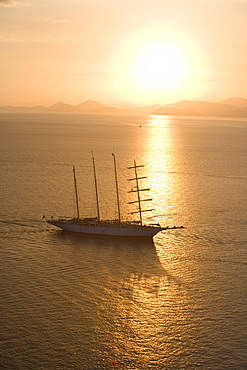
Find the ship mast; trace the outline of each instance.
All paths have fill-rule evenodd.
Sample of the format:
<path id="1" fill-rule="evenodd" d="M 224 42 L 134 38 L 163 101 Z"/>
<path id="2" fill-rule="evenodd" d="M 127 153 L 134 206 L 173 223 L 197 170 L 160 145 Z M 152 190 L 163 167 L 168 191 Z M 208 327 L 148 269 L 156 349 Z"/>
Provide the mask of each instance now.
<path id="1" fill-rule="evenodd" d="M 75 194 L 76 203 L 77 211 L 77 218 L 79 221 L 80 216 L 79 211 L 79 204 L 78 197 L 77 184 L 76 179 L 75 168 L 73 165 L 73 174 L 74 178 Z"/>
<path id="2" fill-rule="evenodd" d="M 115 155 L 116 154 L 112 153 L 114 164 L 115 179 L 116 191 L 117 204 L 118 212 L 118 218 L 119 222 L 121 221 L 120 204 L 119 199 L 119 195 L 118 180 L 117 176 L 116 161 Z"/>
<path id="3" fill-rule="evenodd" d="M 144 165 L 137 165 L 135 159 L 134 162 L 134 166 L 130 167 L 127 168 L 132 169 L 134 169 L 135 173 L 135 177 L 128 180 L 131 181 L 135 181 L 136 185 L 136 189 L 133 189 L 129 192 L 131 193 L 136 192 L 137 194 L 137 201 L 133 201 L 128 203 L 131 204 L 138 203 L 138 211 L 131 212 L 131 214 L 138 213 L 139 213 L 140 224 L 141 226 L 143 225 L 142 214 L 144 212 L 148 212 L 153 210 L 154 209 L 149 209 L 143 210 L 141 206 L 141 202 L 146 201 L 152 201 L 152 199 L 141 199 L 140 192 L 143 191 L 148 191 L 151 189 L 149 188 L 140 188 L 139 185 L 139 180 L 147 178 L 145 176 L 143 177 L 138 177 L 138 175 L 137 168 L 144 167 Z"/>
<path id="4" fill-rule="evenodd" d="M 96 198 L 97 212 L 97 217 L 100 222 L 100 217 L 99 202 L 98 194 L 97 179 L 96 174 L 95 163 L 93 155 L 93 151 L 92 153 L 93 169 L 94 175 L 95 191 Z"/>

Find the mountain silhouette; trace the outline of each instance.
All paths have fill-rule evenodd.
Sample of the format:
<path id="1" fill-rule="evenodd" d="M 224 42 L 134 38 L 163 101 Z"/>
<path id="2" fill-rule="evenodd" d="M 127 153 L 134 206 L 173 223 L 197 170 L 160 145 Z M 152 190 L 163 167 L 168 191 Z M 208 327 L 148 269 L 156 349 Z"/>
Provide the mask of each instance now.
<path id="1" fill-rule="evenodd" d="M 185 100 L 172 104 L 166 105 L 165 108 L 173 108 L 191 111 L 195 112 L 194 113 L 194 115 L 211 116 L 227 116 L 231 115 L 231 112 L 237 107 L 232 106 L 232 105 L 219 103 L 215 103 L 200 101 L 195 101 Z"/>
<path id="2" fill-rule="evenodd" d="M 53 105 L 48 107 L 47 110 L 47 111 L 56 112 L 73 112 L 74 110 L 74 106 L 69 104 L 66 104 L 62 102 L 59 102 Z"/>
<path id="3" fill-rule="evenodd" d="M 80 104 L 75 107 L 74 106 L 74 111 L 77 112 L 91 112 L 97 109 L 105 107 L 105 105 L 96 101 L 90 100 L 88 100 Z"/>
<path id="4" fill-rule="evenodd" d="M 223 101 L 222 103 L 227 104 L 233 105 L 234 106 L 242 108 L 247 107 L 247 99 L 244 98 L 240 98 L 234 97 Z"/>
<path id="5" fill-rule="evenodd" d="M 80 104 L 75 106 L 73 105 L 60 102 L 47 107 L 43 106 L 37 106 L 29 107 L 21 106 L 17 107 L 9 106 L 0 106 L 0 112 L 38 112 L 85 113 L 111 114 L 115 113 L 134 113 L 176 116 L 206 116 L 229 117 L 247 118 L 247 99 L 241 98 L 230 98 L 220 103 L 216 103 L 201 101 L 184 100 L 175 103 L 162 106 L 158 104 L 146 106 L 130 106 L 130 105 L 119 107 L 108 106 L 96 101 L 90 100 L 85 101 Z"/>

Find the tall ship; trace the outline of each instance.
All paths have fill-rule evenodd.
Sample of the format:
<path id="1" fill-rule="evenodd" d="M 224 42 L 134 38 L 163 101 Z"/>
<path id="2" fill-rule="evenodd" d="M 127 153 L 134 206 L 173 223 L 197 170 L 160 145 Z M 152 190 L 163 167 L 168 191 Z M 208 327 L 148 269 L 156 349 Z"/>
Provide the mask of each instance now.
<path id="1" fill-rule="evenodd" d="M 140 195 L 150 190 L 149 188 L 142 188 L 139 182 L 147 177 L 138 175 L 138 170 L 145 165 L 137 165 L 135 159 L 133 166 L 129 167 L 129 169 L 134 171 L 134 177 L 127 180 L 134 182 L 134 186 L 130 192 L 131 193 L 135 193 L 136 197 L 134 201 L 129 202 L 129 204 L 137 204 L 137 210 L 131 212 L 131 215 L 138 213 L 138 220 L 127 221 L 122 219 L 120 205 L 118 180 L 115 155 L 112 153 L 113 160 L 115 179 L 116 198 L 117 204 L 118 218 L 113 220 L 103 220 L 100 215 L 99 199 L 98 194 L 98 188 L 95 163 L 94 157 L 92 152 L 92 160 L 94 177 L 95 195 L 97 210 L 97 216 L 93 217 L 80 218 L 80 214 L 78 194 L 76 174 L 74 165 L 73 168 L 73 174 L 74 182 L 77 217 L 73 218 L 62 218 L 45 220 L 50 224 L 63 230 L 73 232 L 84 234 L 129 237 L 136 237 L 153 238 L 158 233 L 162 231 L 174 229 L 183 228 L 183 226 L 163 227 L 158 223 L 153 223 L 147 224 L 143 222 L 143 213 L 153 211 L 153 209 L 143 209 L 143 202 L 153 201 L 150 199 L 144 198 Z"/>

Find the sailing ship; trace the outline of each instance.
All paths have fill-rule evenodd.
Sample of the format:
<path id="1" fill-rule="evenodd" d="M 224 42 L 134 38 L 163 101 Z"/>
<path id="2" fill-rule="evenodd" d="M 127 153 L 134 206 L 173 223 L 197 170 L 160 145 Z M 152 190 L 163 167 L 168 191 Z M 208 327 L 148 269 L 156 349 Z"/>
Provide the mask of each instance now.
<path id="1" fill-rule="evenodd" d="M 130 221 L 123 220 L 121 216 L 119 193 L 118 179 L 116 165 L 116 159 L 114 154 L 112 154 L 113 158 L 115 179 L 116 197 L 118 214 L 118 218 L 113 220 L 105 220 L 101 219 L 100 212 L 96 171 L 95 162 L 92 152 L 92 156 L 94 179 L 97 213 L 97 217 L 92 217 L 80 218 L 80 214 L 78 194 L 76 174 L 74 165 L 73 170 L 77 216 L 76 218 L 63 218 L 53 219 L 53 217 L 46 222 L 51 225 L 55 226 L 66 231 L 75 232 L 83 234 L 104 235 L 110 236 L 133 237 L 139 237 L 152 238 L 161 231 L 173 229 L 183 228 L 183 226 L 163 227 L 158 223 L 147 224 L 143 222 L 143 213 L 152 211 L 154 209 L 143 209 L 142 204 L 147 201 L 151 201 L 153 199 L 143 199 L 141 196 L 141 192 L 149 191 L 150 189 L 140 187 L 140 180 L 144 179 L 147 177 L 139 176 L 138 171 L 139 168 L 144 167 L 144 165 L 137 165 L 135 159 L 133 166 L 129 167 L 129 169 L 134 170 L 134 177 L 128 180 L 130 181 L 134 181 L 135 185 L 133 189 L 129 192 L 137 195 L 136 200 L 129 202 L 129 204 L 137 204 L 138 209 L 130 213 L 133 214 L 137 213 L 139 215 L 139 219 Z"/>

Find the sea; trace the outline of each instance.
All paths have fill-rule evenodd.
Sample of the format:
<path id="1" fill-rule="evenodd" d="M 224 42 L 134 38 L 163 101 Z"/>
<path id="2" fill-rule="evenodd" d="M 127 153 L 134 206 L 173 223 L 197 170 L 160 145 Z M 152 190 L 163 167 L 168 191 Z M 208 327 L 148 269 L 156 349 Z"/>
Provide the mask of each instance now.
<path id="1" fill-rule="evenodd" d="M 175 117 L 132 114 L 13 113 L 0 113 L 0 238 L 1 242 L 0 329 L 0 368 L 14 370 L 31 369 L 40 370 L 69 369 L 112 370 L 181 369 L 244 370 L 247 366 L 247 119 L 203 117 Z M 159 223 L 164 226 L 184 226 L 184 228 L 162 231 L 152 240 L 115 237 L 100 237 L 64 232 L 46 223 L 50 217 L 76 217 L 76 209 L 73 170 L 75 166 L 81 217 L 96 217 L 92 155 L 95 159 L 101 219 L 112 219 L 117 217 L 115 182 L 112 152 L 116 158 L 122 219 L 138 218 L 134 204 L 130 204 L 134 188 L 132 163 L 145 166 L 137 169 L 141 188 L 151 190 L 142 192 L 141 197 L 153 200 L 143 203 L 144 210 L 154 210 L 143 213 L 144 222 Z"/>

